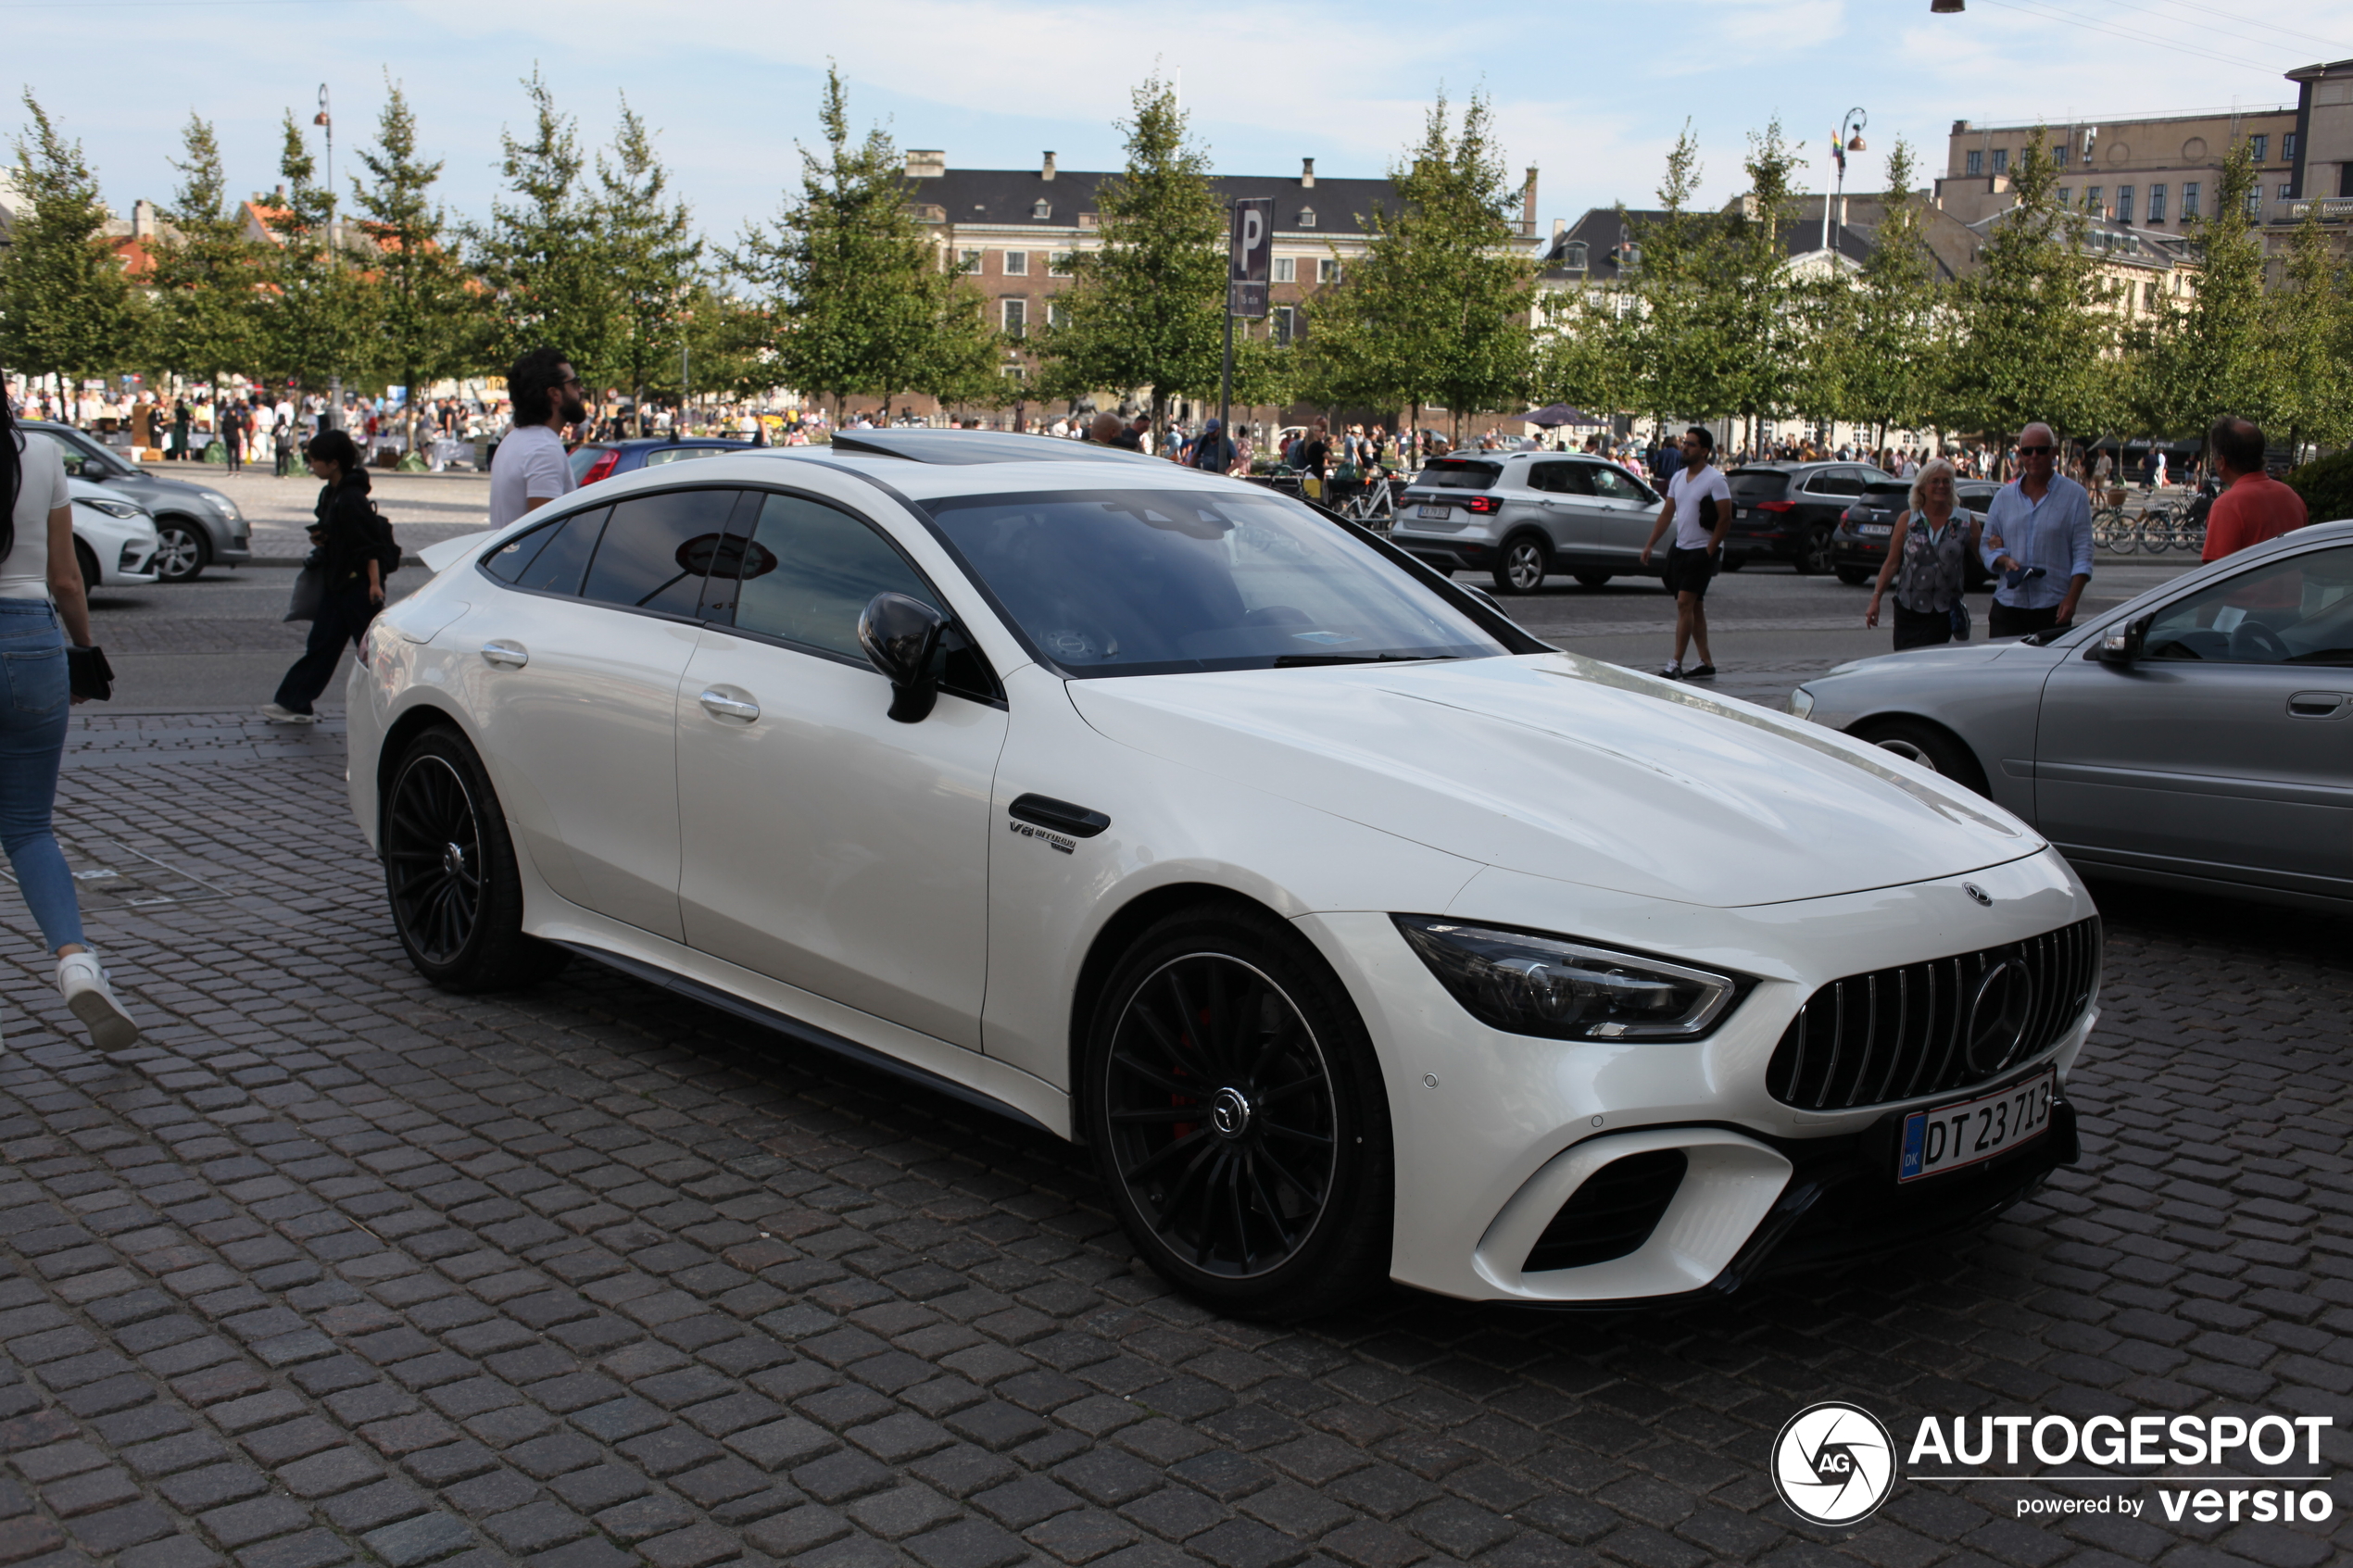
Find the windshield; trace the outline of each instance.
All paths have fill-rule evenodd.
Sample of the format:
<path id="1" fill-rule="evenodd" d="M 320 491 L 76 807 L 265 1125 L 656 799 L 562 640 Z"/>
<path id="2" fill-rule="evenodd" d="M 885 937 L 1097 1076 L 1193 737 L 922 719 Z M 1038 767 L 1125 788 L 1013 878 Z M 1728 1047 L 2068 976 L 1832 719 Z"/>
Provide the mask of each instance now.
<path id="1" fill-rule="evenodd" d="M 1484 491 L 1490 488 L 1501 470 L 1500 464 L 1450 458 L 1431 462 L 1421 470 L 1413 483 L 1415 487 Z"/>
<path id="2" fill-rule="evenodd" d="M 1073 676 L 1087 677 L 1500 655 L 1508 651 L 1462 612 L 1369 546 L 1297 502 L 1270 492 L 1074 490 L 943 499 L 925 503 L 940 532 L 1004 613 L 1045 657 Z"/>

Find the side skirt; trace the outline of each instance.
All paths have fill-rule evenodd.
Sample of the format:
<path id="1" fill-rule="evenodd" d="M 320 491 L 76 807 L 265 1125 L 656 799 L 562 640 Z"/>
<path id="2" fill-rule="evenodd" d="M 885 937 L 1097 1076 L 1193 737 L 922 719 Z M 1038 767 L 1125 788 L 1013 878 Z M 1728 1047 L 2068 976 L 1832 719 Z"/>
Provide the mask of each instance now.
<path id="1" fill-rule="evenodd" d="M 581 942 L 555 939 L 554 945 L 636 978 L 773 1030 L 804 1045 L 819 1048 L 1060 1139 L 1061 1135 L 1027 1112 L 983 1092 L 696 979 L 669 971 L 648 961 Z"/>

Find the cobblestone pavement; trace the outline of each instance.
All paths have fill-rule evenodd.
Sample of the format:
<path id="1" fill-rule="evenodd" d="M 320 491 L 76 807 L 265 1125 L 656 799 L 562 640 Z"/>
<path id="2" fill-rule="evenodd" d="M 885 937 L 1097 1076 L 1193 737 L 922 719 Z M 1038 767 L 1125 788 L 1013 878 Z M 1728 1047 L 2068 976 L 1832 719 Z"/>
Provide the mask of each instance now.
<path id="1" fill-rule="evenodd" d="M 587 964 L 534 991 L 489 999 L 437 995 L 405 968 L 341 793 L 341 737 L 196 715 L 80 721 L 62 797 L 96 939 L 152 1034 L 120 1062 L 94 1057 L 39 974 L 23 907 L 0 889 L 11 942 L 0 1073 L 0 1564 L 296 1568 L 353 1561 L 399 1565 L 1015 1564 L 1543 1568 L 1590 1562 L 1688 1568 L 1711 1562 L 2319 1564 L 2353 1551 L 2353 1526 L 2167 1522 L 2145 1484 L 2045 1487 L 2146 1499 L 2142 1517 L 2014 1518 L 2030 1484 L 1904 1484 L 1859 1530 L 1806 1528 L 1774 1499 L 1762 1461 L 1780 1424 L 1816 1399 L 1851 1398 L 1907 1434 L 1919 1415 L 2269 1411 L 2336 1416 L 2321 1469 L 2345 1469 L 2353 1381 L 2347 925 L 2213 903 L 2110 895 L 2107 1012 L 2076 1077 L 2087 1159 L 1983 1236 L 1841 1274 L 1759 1286 L 1717 1305 L 1633 1316 L 1558 1316 L 1389 1292 L 1341 1316 L 1290 1329 L 1219 1320 L 1173 1295 L 1132 1259 L 1076 1152 L 974 1110 L 800 1052 L 749 1026 Z"/>

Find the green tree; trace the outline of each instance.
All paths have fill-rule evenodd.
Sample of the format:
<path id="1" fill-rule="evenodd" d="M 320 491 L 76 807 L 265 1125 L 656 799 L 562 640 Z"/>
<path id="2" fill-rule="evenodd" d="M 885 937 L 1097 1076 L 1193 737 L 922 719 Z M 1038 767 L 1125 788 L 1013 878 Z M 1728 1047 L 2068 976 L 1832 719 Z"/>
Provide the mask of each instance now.
<path id="1" fill-rule="evenodd" d="M 1301 358 L 1307 385 L 1320 400 L 1408 408 L 1415 428 L 1426 405 L 1446 408 L 1457 440 L 1465 415 L 1523 405 L 1536 368 L 1534 266 L 1516 243 L 1519 192 L 1509 182 L 1487 99 L 1475 94 L 1456 125 L 1442 94 L 1427 116 L 1421 142 L 1390 173 L 1400 201 L 1393 211 L 1378 205 L 1365 217 L 1366 253 L 1352 261 L 1338 286 L 1318 291 L 1309 301 L 1310 332 Z"/>
<path id="2" fill-rule="evenodd" d="M 1045 396 L 1069 396 L 1098 389 L 1126 392 L 1150 387 L 1151 426 L 1161 428 L 1168 400 L 1176 395 L 1214 396 L 1220 378 L 1227 279 L 1226 213 L 1210 182 L 1207 155 L 1189 140 L 1187 119 L 1168 84 L 1154 76 L 1133 91 L 1125 169 L 1098 188 L 1100 247 L 1078 252 L 1070 261 L 1071 284 L 1058 296 L 1063 319 L 1037 340 Z"/>
<path id="3" fill-rule="evenodd" d="M 1919 431 L 1931 422 L 1944 344 L 1942 340 L 1943 293 L 1925 235 L 1926 213 L 1910 187 L 1916 168 L 1909 144 L 1899 137 L 1886 161 L 1888 185 L 1873 243 L 1854 281 L 1844 331 L 1834 333 L 1822 346 L 1843 361 L 1841 413 L 1851 420 L 1876 428 L 1874 445 L 1883 445 L 1890 427 Z"/>
<path id="4" fill-rule="evenodd" d="M 363 279 L 330 242 L 334 212 L 332 193 L 316 180 L 316 167 L 291 110 L 283 116 L 280 171 L 284 182 L 285 201 L 264 215 L 274 245 L 265 274 L 271 302 L 261 318 L 256 347 L 270 377 L 317 388 L 362 365 L 368 346 Z"/>
<path id="5" fill-rule="evenodd" d="M 833 401 L 838 414 L 850 395 L 890 397 L 908 391 L 937 392 L 965 384 L 975 363 L 997 361 L 999 340 L 984 319 L 979 293 L 946 266 L 926 226 L 907 207 L 910 190 L 899 152 L 879 125 L 853 143 L 845 90 L 837 69 L 830 70 L 821 109 L 824 152 L 802 148 L 802 193 L 774 221 L 748 226 L 726 260 L 730 270 L 763 292 L 774 332 L 776 380 Z"/>
<path id="6" fill-rule="evenodd" d="M 2284 387 L 2266 314 L 2263 244 L 2247 211 L 2247 197 L 2260 187 L 2249 144 L 2242 140 L 2226 157 L 2211 211 L 2192 225 L 2190 238 L 2202 265 L 2188 307 L 2170 312 L 2147 343 L 2141 404 L 2153 429 L 2165 433 L 2203 433 L 2214 419 L 2228 415 L 2271 424 L 2284 407 Z"/>
<path id="7" fill-rule="evenodd" d="M 655 149 L 650 132 L 624 98 L 610 154 L 597 157 L 598 190 L 594 199 L 595 229 L 607 256 L 606 277 L 613 300 L 610 371 L 616 383 L 630 389 L 641 435 L 645 433 L 645 397 L 675 367 L 688 333 L 683 312 L 702 282 L 704 242 L 694 232 L 689 206 L 668 200 L 669 176 Z M 717 319 L 715 301 L 709 310 Z"/>
<path id="8" fill-rule="evenodd" d="M 1834 266 L 1819 279 L 1793 277 L 1781 236 L 1795 223 L 1793 173 L 1802 164 L 1776 117 L 1762 132 L 1751 132 L 1744 166 L 1751 187 L 1735 207 L 1718 216 L 1701 252 L 1701 331 L 1716 346 L 1717 406 L 1704 412 L 1734 414 L 1747 422 L 1754 446 L 1756 421 L 1802 408 L 1828 409 L 1838 397 L 1838 385 L 1819 373 L 1837 360 L 1819 352 L 1826 316 L 1834 321 L 1843 312 L 1844 283 Z"/>
<path id="9" fill-rule="evenodd" d="M 2353 275 L 2337 258 L 2315 212 L 2309 210 L 2291 239 L 2284 269 L 2283 286 L 2270 297 L 2268 333 L 2276 360 L 2282 406 L 2277 415 L 2297 462 L 2307 442 L 2341 445 L 2353 438 Z"/>
<path id="10" fill-rule="evenodd" d="M 2060 203 L 2056 169 L 2038 127 L 2011 171 L 2017 204 L 1995 220 L 1973 273 L 1956 289 L 1955 344 L 1949 358 L 1939 425 L 2009 439 L 2027 422 L 2045 421 L 2063 434 L 2085 434 L 2108 426 L 2114 408 L 2118 321 L 2110 291 L 2085 240 L 2085 218 Z"/>
<path id="11" fill-rule="evenodd" d="M 494 201 L 488 222 L 468 232 L 468 246 L 496 300 L 492 362 L 502 365 L 533 347 L 552 346 L 566 354 L 585 383 L 602 388 L 612 372 L 618 311 L 592 199 L 582 188 L 583 160 L 573 119 L 559 112 L 546 81 L 535 71 L 523 84 L 534 109 L 531 134 L 522 140 L 502 130 L 500 171 L 511 199 Z"/>
<path id="12" fill-rule="evenodd" d="M 203 375 L 218 387 L 227 370 L 252 365 L 261 309 L 261 257 L 246 235 L 238 205 L 230 198 L 213 127 L 192 111 L 183 132 L 184 160 L 172 160 L 182 178 L 169 206 L 160 211 L 159 237 L 149 245 L 153 268 L 145 281 L 152 293 L 145 356 L 153 370 Z"/>
<path id="13" fill-rule="evenodd" d="M 367 312 L 378 333 L 373 357 L 407 389 L 409 444 L 414 448 L 415 427 L 426 385 L 463 370 L 479 356 L 483 336 L 474 325 L 473 292 L 444 209 L 432 196 L 443 163 L 422 163 L 418 155 L 414 116 L 399 87 L 387 82 L 388 96 L 379 120 L 377 149 L 359 154 L 372 183 L 354 185 L 362 229 L 376 245 L 366 287 Z"/>
<path id="14" fill-rule="evenodd" d="M 19 217 L 8 247 L 0 251 L 0 361 L 26 375 L 76 379 L 103 374 L 128 361 L 133 353 L 137 325 L 132 298 L 120 267 L 101 235 L 108 214 L 79 143 L 68 143 L 28 88 L 21 98 L 31 119 L 31 136 L 16 139 L 17 182 L 31 207 Z"/>
<path id="15" fill-rule="evenodd" d="M 1723 325 L 1711 314 L 1712 277 L 1723 241 L 1721 215 L 1693 209 L 1692 205 L 1702 173 L 1696 139 L 1687 125 L 1670 150 L 1657 195 L 1662 208 L 1657 216 L 1635 221 L 1620 208 L 1621 222 L 1631 245 L 1625 336 L 1640 406 L 1658 420 L 1674 414 L 1707 420 L 1729 411 L 1728 388 L 1719 369 L 1730 356 Z"/>

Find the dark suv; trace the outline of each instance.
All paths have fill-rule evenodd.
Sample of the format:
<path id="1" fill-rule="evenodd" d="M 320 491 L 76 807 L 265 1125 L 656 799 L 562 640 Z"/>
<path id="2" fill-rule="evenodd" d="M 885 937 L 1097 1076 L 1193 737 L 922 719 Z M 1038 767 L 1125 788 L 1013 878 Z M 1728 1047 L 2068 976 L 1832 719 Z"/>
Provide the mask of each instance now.
<path id="1" fill-rule="evenodd" d="M 1866 483 L 1888 481 L 1893 477 L 1872 466 L 1851 462 L 1782 463 L 1746 464 L 1726 475 L 1736 512 L 1723 551 L 1725 568 L 1733 571 L 1754 559 L 1785 559 L 1803 574 L 1822 574 L 1833 571 L 1832 539 L 1842 514 L 1862 495 Z"/>
<path id="2" fill-rule="evenodd" d="M 1873 480 L 1866 484 L 1863 495 L 1844 512 L 1832 536 L 1831 556 L 1834 570 L 1841 582 L 1856 586 L 1875 577 L 1881 569 L 1895 521 L 1909 508 L 1910 480 Z M 1993 495 L 2000 488 L 1994 481 L 1960 480 L 1955 488 L 1958 512 L 1982 523 Z M 1980 558 L 1971 553 L 1965 565 L 1965 587 L 1974 592 L 1990 580 Z"/>

